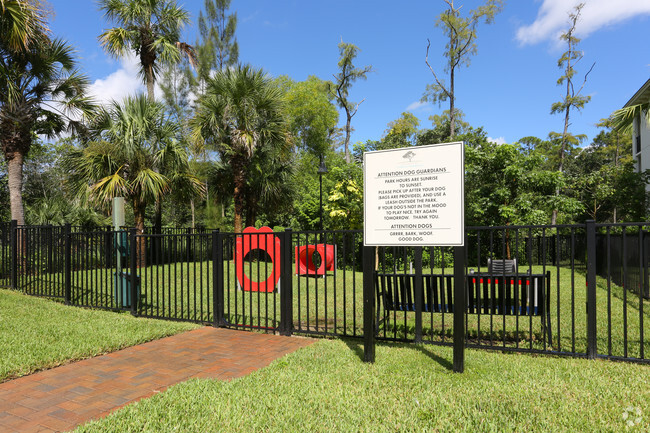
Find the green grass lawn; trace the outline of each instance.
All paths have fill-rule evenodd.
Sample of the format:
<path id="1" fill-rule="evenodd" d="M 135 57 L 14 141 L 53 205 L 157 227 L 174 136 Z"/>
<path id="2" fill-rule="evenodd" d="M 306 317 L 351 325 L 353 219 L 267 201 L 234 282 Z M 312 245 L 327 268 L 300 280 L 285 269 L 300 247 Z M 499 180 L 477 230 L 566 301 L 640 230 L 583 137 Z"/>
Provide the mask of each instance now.
<path id="1" fill-rule="evenodd" d="M 295 352 L 248 376 L 227 382 L 215 380 L 193 380 L 177 385 L 162 393 L 124 408 L 103 419 L 81 426 L 76 432 L 101 432 L 110 431 L 133 432 L 342 432 L 353 431 L 376 432 L 411 431 L 516 432 L 614 432 L 627 431 L 623 414 L 628 407 L 641 410 L 641 422 L 628 431 L 643 431 L 650 428 L 650 366 L 599 360 L 595 361 L 470 350 L 466 352 L 466 373 L 458 374 L 451 372 L 452 352 L 450 348 L 428 345 L 378 344 L 376 364 L 365 364 L 359 359 L 363 348 L 359 341 L 324 340 Z"/>
<path id="2" fill-rule="evenodd" d="M 174 386 L 165 392 L 117 411 L 108 417 L 80 427 L 78 432 L 111 431 L 191 432 L 200 431 L 522 431 L 626 431 L 623 415 L 627 408 L 641 411 L 641 421 L 628 432 L 650 428 L 650 365 L 471 350 L 466 351 L 466 373 L 455 374 L 451 372 L 452 348 L 432 345 L 378 344 L 376 364 L 361 363 L 362 341 L 322 340 L 246 377 L 232 381 L 194 380 Z M 0 381 L 196 327 L 196 325 L 137 318 L 129 314 L 73 308 L 54 302 L 0 289 Z M 361 312 L 348 307 L 359 304 L 361 273 L 339 272 L 335 278 L 299 280 L 294 277 L 294 307 L 313 325 L 320 315 L 319 326 L 343 326 L 342 316 L 351 324 L 352 314 L 359 314 L 356 325 L 361 327 Z M 628 343 L 632 348 L 634 333 L 639 331 L 639 301 L 615 286 L 608 297 L 605 281 L 598 281 L 599 320 L 599 347 L 606 351 L 608 326 L 605 311 L 612 310 L 615 351 L 623 351 L 625 338 L 616 331 L 626 319 L 629 328 Z M 570 272 L 560 269 L 560 297 L 556 285 L 551 305 L 560 307 L 561 344 L 572 344 L 564 329 L 573 321 L 579 334 L 584 331 L 584 276 L 575 274 L 575 297 L 564 295 L 571 282 Z M 254 309 L 276 296 L 245 292 L 228 288 L 229 304 L 233 309 L 236 295 Z M 149 303 L 169 289 L 169 284 L 152 292 L 146 282 L 143 287 Z M 185 292 L 184 307 L 191 313 L 194 299 Z M 440 336 L 434 323 L 424 321 L 432 337 Z M 409 314 L 405 335 L 409 335 L 412 318 Z M 644 300 L 643 318 L 650 310 Z M 539 328 L 538 318 L 534 318 L 534 327 Z M 243 308 L 240 319 L 246 320 Z M 208 296 L 205 291 L 195 296 Z"/>
<path id="3" fill-rule="evenodd" d="M 0 382 L 72 361 L 90 357 L 195 328 L 194 324 L 135 318 L 128 314 L 69 307 L 49 300 L 32 297 L 8 290 L 0 289 Z"/>

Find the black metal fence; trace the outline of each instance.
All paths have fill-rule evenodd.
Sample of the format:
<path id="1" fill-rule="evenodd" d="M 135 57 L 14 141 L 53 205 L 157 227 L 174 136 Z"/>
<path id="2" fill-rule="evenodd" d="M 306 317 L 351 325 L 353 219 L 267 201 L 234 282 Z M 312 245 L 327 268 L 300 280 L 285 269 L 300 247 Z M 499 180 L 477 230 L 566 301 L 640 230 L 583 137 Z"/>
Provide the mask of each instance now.
<path id="1" fill-rule="evenodd" d="M 12 224 L 7 222 L 0 222 L 0 288 L 11 288 L 12 275 L 11 273 L 13 268 L 14 268 L 12 260 L 13 256 L 11 246 L 12 246 L 11 242 Z"/>
<path id="2" fill-rule="evenodd" d="M 137 234 L 134 230 L 116 231 L 103 227 L 93 231 L 62 227 L 20 227 L 0 223 L 0 284 L 33 295 L 60 299 L 71 305 L 128 310 L 139 316 L 197 322 L 242 329 L 307 335 L 363 337 L 369 328 L 378 339 L 452 345 L 455 304 L 452 248 L 364 247 L 361 231 L 223 233 L 209 230 L 184 230 Z M 470 227 L 466 229 L 465 256 L 465 340 L 468 347 L 648 362 L 650 324 L 648 292 L 648 239 L 644 224 L 586 224 L 582 225 L 544 226 Z M 363 274 L 372 275 L 375 292 L 372 328 L 364 327 Z M 495 270 L 494 263 L 514 263 L 514 269 Z"/>

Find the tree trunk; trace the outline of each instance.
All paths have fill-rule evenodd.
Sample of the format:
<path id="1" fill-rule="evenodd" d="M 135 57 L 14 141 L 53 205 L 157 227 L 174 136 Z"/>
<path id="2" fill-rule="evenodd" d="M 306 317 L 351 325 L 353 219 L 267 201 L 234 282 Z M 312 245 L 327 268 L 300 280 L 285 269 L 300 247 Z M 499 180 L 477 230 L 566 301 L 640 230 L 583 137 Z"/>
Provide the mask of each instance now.
<path id="1" fill-rule="evenodd" d="M 452 66 L 450 73 L 450 93 L 449 97 L 450 103 L 450 138 L 452 141 L 455 136 L 455 99 L 454 88 L 455 72 Z"/>
<path id="2" fill-rule="evenodd" d="M 133 201 L 134 223 L 135 222 L 136 233 L 140 235 L 144 233 L 145 209 L 146 209 L 145 205 L 141 201 L 136 198 Z M 146 266 L 146 260 L 145 256 L 146 252 L 145 238 L 141 237 L 136 237 L 136 263 L 139 268 Z"/>
<path id="3" fill-rule="evenodd" d="M 256 198 L 249 196 L 246 205 L 246 212 L 245 219 L 246 227 L 254 227 L 256 219 L 256 210 L 257 202 Z"/>
<path id="4" fill-rule="evenodd" d="M 563 174 L 563 165 L 566 153 L 567 141 L 568 130 L 570 117 L 570 106 L 567 106 L 565 110 L 565 116 L 564 127 L 561 141 L 560 145 L 559 156 L 559 161 L 558 172 Z M 554 208 L 551 221 L 551 225 L 555 225 L 557 221 L 558 209 Z M 567 100 L 570 95 L 570 80 L 567 80 Z M 559 197 L 560 193 L 560 189 L 556 187 L 555 196 Z"/>
<path id="5" fill-rule="evenodd" d="M 351 158 L 349 149 L 349 145 L 351 132 L 351 120 L 352 116 L 350 114 L 349 109 L 346 108 L 346 118 L 347 118 L 345 130 L 346 133 L 344 146 L 345 152 L 345 159 L 347 164 L 351 164 Z"/>
<path id="6" fill-rule="evenodd" d="M 11 219 L 17 221 L 19 226 L 25 224 L 23 203 L 22 196 L 23 174 L 23 154 L 19 152 L 13 152 L 13 158 L 7 160 L 8 180 L 8 184 L 10 197 Z"/>
<path id="7" fill-rule="evenodd" d="M 246 178 L 245 180 L 245 162 L 238 158 L 233 159 L 234 191 L 233 195 L 234 201 L 234 233 L 242 233 L 242 218 L 244 207 L 244 195 Z"/>
<path id="8" fill-rule="evenodd" d="M 156 201 L 155 206 L 154 227 L 154 233 L 159 234 L 160 234 L 162 225 L 162 197 L 157 200 Z"/>
<path id="9" fill-rule="evenodd" d="M 195 204 L 193 199 L 190 200 L 191 212 L 191 225 L 192 229 L 195 229 Z"/>
<path id="10" fill-rule="evenodd" d="M 160 235 L 162 232 L 162 196 L 155 202 L 155 212 L 154 221 L 153 234 Z M 157 254 L 161 251 L 162 247 L 162 238 L 157 236 L 152 238 L 151 239 L 152 247 L 153 254 L 152 255 L 153 263 L 158 264 L 158 259 L 161 255 Z"/>
<path id="11" fill-rule="evenodd" d="M 147 96 L 151 102 L 155 101 L 155 96 L 153 92 L 154 81 L 153 76 L 153 65 L 148 65 L 144 67 L 144 77 L 145 81 L 147 84 Z"/>
<path id="12" fill-rule="evenodd" d="M 152 102 L 155 100 L 154 97 L 154 66 L 157 56 L 154 50 L 150 46 L 153 41 L 148 40 L 144 40 L 142 46 L 140 54 L 140 63 L 144 71 L 144 76 L 147 89 L 147 94 L 150 101 Z"/>

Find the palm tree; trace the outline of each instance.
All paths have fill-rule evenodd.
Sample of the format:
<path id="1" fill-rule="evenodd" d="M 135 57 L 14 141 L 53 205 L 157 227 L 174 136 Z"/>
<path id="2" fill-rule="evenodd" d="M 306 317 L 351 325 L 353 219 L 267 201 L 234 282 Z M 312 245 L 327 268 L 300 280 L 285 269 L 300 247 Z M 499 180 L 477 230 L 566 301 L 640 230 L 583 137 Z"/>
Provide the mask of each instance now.
<path id="1" fill-rule="evenodd" d="M 266 148 L 289 149 L 291 144 L 284 115 L 283 95 L 280 89 L 263 71 L 240 65 L 236 68 L 219 71 L 214 77 L 208 79 L 205 94 L 199 99 L 195 117 L 192 121 L 196 139 L 205 141 L 219 152 L 223 162 L 229 164 L 232 170 L 234 207 L 234 228 L 237 233 L 242 232 L 242 217 L 245 207 L 246 187 L 249 174 L 249 165 L 257 151 Z"/>
<path id="2" fill-rule="evenodd" d="M 272 223 L 279 222 L 273 217 L 281 217 L 283 213 L 289 212 L 295 195 L 294 183 L 295 167 L 291 152 L 278 152 L 274 149 L 258 149 L 247 164 L 248 170 L 244 192 L 244 201 L 245 205 L 242 218 L 247 226 L 254 226 L 259 213 L 263 212 Z M 216 192 L 216 197 L 227 197 L 232 194 L 233 176 L 232 166 L 222 161 L 218 161 L 212 164 L 210 172 L 211 185 Z M 222 206 L 226 204 L 222 202 Z"/>
<path id="3" fill-rule="evenodd" d="M 100 0 L 100 7 L 110 21 L 114 22 L 117 26 L 106 30 L 99 36 L 99 40 L 108 53 L 116 57 L 121 57 L 132 51 L 140 57 L 140 72 L 147 87 L 148 96 L 153 102 L 154 98 L 154 84 L 160 69 L 161 63 L 168 64 L 176 63 L 180 60 L 181 52 L 188 55 L 192 62 L 194 58 L 192 47 L 179 41 L 181 27 L 190 22 L 188 13 L 173 0 Z"/>
<path id="4" fill-rule="evenodd" d="M 101 43 L 110 55 L 121 57 L 132 51 L 140 58 L 140 71 L 147 88 L 147 94 L 150 100 L 154 102 L 154 86 L 162 64 L 173 64 L 178 63 L 181 57 L 181 53 L 187 55 L 191 63 L 194 64 L 194 52 L 192 46 L 179 41 L 181 28 L 189 22 L 189 15 L 183 8 L 178 6 L 175 0 L 100 0 L 100 7 L 104 12 L 106 17 L 118 26 L 105 30 L 99 37 Z M 159 234 L 162 218 L 162 203 L 159 199 L 156 203 L 155 231 Z"/>
<path id="5" fill-rule="evenodd" d="M 43 31 L 37 31 L 32 36 L 27 48 L 14 50 L 7 39 L 0 40 L 0 145 L 7 163 L 11 213 L 11 218 L 17 220 L 19 224 L 24 224 L 24 211 L 22 197 L 23 173 L 23 162 L 29 151 L 35 134 L 39 134 L 52 137 L 63 131 L 78 132 L 83 129 L 82 119 L 93 112 L 94 106 L 92 102 L 86 95 L 89 80 L 77 71 L 72 48 L 63 41 L 56 39 L 51 41 Z"/>
<path id="6" fill-rule="evenodd" d="M 130 200 L 133 207 L 135 226 L 139 233 L 144 232 L 145 213 L 146 205 L 158 199 L 175 185 L 186 184 L 199 193 L 203 191 L 199 180 L 188 172 L 188 160 L 186 152 L 174 138 L 178 126 L 165 118 L 164 108 L 160 103 L 152 102 L 143 95 L 134 97 L 126 97 L 122 104 L 115 102 L 95 120 L 95 127 L 99 132 L 100 140 L 92 141 L 86 148 L 73 151 L 65 160 L 65 167 L 69 171 L 74 188 L 82 194 L 89 186 L 91 198 L 107 204 L 115 197 L 123 196 Z M 168 174 L 161 174 L 153 168 L 163 165 L 167 168 Z"/>
<path id="7" fill-rule="evenodd" d="M 44 18 L 44 12 L 37 1 L 30 2 L 17 0 L 0 0 L 0 34 L 2 34 L 3 44 L 8 50 L 17 51 L 28 49 L 31 43 L 42 35 L 48 33 Z"/>
<path id="8" fill-rule="evenodd" d="M 249 178 L 245 190 L 246 197 L 245 220 L 247 226 L 254 226 L 259 213 L 263 212 L 272 223 L 278 221 L 273 218 L 289 211 L 295 195 L 294 182 L 294 160 L 291 152 L 278 152 L 274 149 L 266 148 L 256 154 L 255 158 L 249 169 Z"/>

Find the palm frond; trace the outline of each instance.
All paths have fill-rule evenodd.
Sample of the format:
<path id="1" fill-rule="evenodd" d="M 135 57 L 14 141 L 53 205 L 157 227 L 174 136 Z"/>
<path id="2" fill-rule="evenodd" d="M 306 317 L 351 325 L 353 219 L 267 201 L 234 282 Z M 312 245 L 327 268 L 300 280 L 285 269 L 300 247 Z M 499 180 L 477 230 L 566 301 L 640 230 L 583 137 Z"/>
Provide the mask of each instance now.
<path id="1" fill-rule="evenodd" d="M 99 36 L 99 40 L 102 46 L 111 56 L 119 58 L 125 55 L 128 51 L 132 38 L 132 34 L 127 29 L 116 27 L 117 28 L 112 28 L 105 31 Z"/>
<path id="2" fill-rule="evenodd" d="M 101 179 L 90 188 L 91 193 L 99 202 L 109 202 L 115 197 L 119 197 L 128 195 L 129 189 L 126 181 L 120 174 L 118 170 L 117 172 L 105 177 Z"/>
<path id="3" fill-rule="evenodd" d="M 161 196 L 169 190 L 169 179 L 165 176 L 149 168 L 147 168 L 139 171 L 131 183 L 133 192 L 139 196 L 138 198 L 143 202 L 158 200 Z"/>
<path id="4" fill-rule="evenodd" d="M 650 101 L 642 104 L 638 104 L 622 108 L 617 110 L 612 113 L 611 120 L 612 129 L 627 133 L 631 132 L 632 125 L 635 118 L 645 117 L 646 121 L 650 124 Z"/>
<path id="5" fill-rule="evenodd" d="M 44 10 L 37 5 L 30 2 L 15 0 L 0 0 L 0 32 L 3 36 L 3 45 L 6 45 L 7 49 L 14 52 L 30 49 L 32 44 L 45 37 L 50 33 L 46 23 Z"/>

